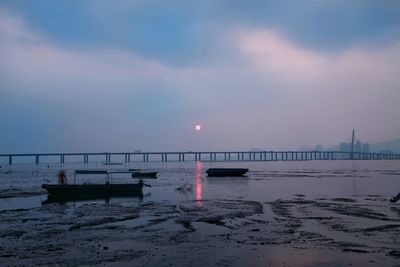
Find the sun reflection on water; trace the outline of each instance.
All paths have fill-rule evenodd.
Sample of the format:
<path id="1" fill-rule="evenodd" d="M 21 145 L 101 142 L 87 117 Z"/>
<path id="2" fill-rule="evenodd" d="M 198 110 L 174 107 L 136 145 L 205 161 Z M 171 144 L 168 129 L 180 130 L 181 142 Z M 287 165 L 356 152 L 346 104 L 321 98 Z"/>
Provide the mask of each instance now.
<path id="1" fill-rule="evenodd" d="M 196 198 L 197 206 L 200 208 L 202 205 L 201 201 L 202 199 L 202 163 L 201 161 L 197 161 L 196 164 Z"/>

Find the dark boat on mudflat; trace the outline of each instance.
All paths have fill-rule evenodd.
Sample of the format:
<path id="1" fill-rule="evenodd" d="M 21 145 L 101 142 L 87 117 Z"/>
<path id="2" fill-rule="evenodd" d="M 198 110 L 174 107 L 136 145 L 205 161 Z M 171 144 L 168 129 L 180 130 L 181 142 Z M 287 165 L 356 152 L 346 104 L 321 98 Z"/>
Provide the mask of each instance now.
<path id="1" fill-rule="evenodd" d="M 138 183 L 110 183 L 111 178 L 110 175 L 117 173 L 133 173 L 129 171 L 117 171 L 95 170 L 76 170 L 74 174 L 74 184 L 68 184 L 64 183 L 58 184 L 43 184 L 42 187 L 48 191 L 48 199 L 59 200 L 70 200 L 103 198 L 107 198 L 121 196 L 139 196 L 143 195 L 143 188 L 144 184 L 142 180 L 139 180 Z M 76 174 L 102 174 L 106 175 L 106 183 L 93 183 L 76 184 Z"/>
<path id="2" fill-rule="evenodd" d="M 210 168 L 206 171 L 208 176 L 220 176 L 218 177 L 227 176 L 242 176 L 248 172 L 249 170 L 250 169 L 242 168 Z"/>
<path id="3" fill-rule="evenodd" d="M 139 196 L 143 194 L 143 182 L 139 181 L 138 183 L 118 184 L 111 184 L 109 183 L 101 184 L 43 184 L 42 187 L 48 191 L 48 198 L 53 199 L 82 199 L 101 198 L 105 198 L 119 196 Z"/>

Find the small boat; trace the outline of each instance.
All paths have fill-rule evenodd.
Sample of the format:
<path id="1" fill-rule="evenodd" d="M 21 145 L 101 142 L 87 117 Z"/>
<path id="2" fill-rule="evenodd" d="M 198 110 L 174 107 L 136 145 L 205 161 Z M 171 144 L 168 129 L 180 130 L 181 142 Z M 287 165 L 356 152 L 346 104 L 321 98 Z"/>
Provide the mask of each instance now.
<path id="1" fill-rule="evenodd" d="M 118 196 L 139 196 L 143 195 L 143 188 L 144 184 L 142 180 L 139 180 L 138 183 L 110 183 L 110 176 L 114 173 L 133 173 L 129 171 L 118 171 L 96 170 L 76 170 L 74 174 L 74 184 L 68 184 L 65 182 L 57 184 L 43 184 L 42 187 L 48 191 L 48 198 L 51 199 L 64 200 L 83 199 L 106 198 Z M 106 182 L 104 183 L 76 184 L 76 174 L 102 174 L 106 175 Z"/>
<path id="2" fill-rule="evenodd" d="M 148 178 L 157 178 L 157 172 L 144 172 L 138 171 L 136 172 L 132 172 L 132 177 L 135 178 L 145 177 Z"/>
<path id="3" fill-rule="evenodd" d="M 210 168 L 206 171 L 208 176 L 242 176 L 246 173 L 247 173 L 249 169 L 243 168 Z"/>

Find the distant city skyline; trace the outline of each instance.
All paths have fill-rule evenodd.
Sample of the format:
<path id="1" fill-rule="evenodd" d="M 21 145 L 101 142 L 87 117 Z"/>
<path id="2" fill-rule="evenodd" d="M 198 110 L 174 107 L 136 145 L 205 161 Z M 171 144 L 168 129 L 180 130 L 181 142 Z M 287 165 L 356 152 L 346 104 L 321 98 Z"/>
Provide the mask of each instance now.
<path id="1" fill-rule="evenodd" d="M 356 140 L 353 148 L 353 152 L 374 153 L 400 153 L 400 138 L 398 139 L 390 140 L 381 142 L 373 143 L 365 142 L 361 140 Z M 336 145 L 327 144 L 329 145 L 318 144 L 313 146 L 303 146 L 296 149 L 299 151 L 336 151 L 351 152 L 351 142 L 347 141 L 338 142 Z"/>
<path id="2" fill-rule="evenodd" d="M 400 2 L 395 0 L 337 1 L 225 1 L 209 2 L 169 1 L 61 1 L 41 0 L 34 1 L 4 0 L 0 2 L 0 153 L 102 151 L 246 150 L 253 148 L 267 148 L 273 150 L 286 150 L 321 144 L 326 148 L 348 139 L 349 129 L 357 128 L 361 139 L 371 144 L 400 138 L 400 126 L 398 122 L 400 91 Z"/>

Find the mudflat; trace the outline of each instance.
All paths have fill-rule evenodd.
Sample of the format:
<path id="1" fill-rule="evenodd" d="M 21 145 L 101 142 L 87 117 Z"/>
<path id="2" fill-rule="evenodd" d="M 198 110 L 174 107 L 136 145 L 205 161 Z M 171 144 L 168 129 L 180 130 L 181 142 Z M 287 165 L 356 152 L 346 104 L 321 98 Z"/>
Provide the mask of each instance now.
<path id="1" fill-rule="evenodd" d="M 254 165 L 248 176 L 242 179 L 237 178 L 209 180 L 197 166 L 168 166 L 158 169 L 160 177 L 148 190 L 148 196 L 142 199 L 132 198 L 119 198 L 107 200 L 85 201 L 46 204 L 43 192 L 38 192 L 38 196 L 44 203 L 25 208 L 11 208 L 0 210 L 0 261 L 3 266 L 51 266 L 243 266 L 400 266 L 400 203 L 389 203 L 389 192 L 399 184 L 397 176 L 393 174 L 398 165 L 372 167 L 366 169 L 364 165 L 348 170 L 344 168 L 340 170 L 336 166 L 298 168 L 277 166 Z"/>

